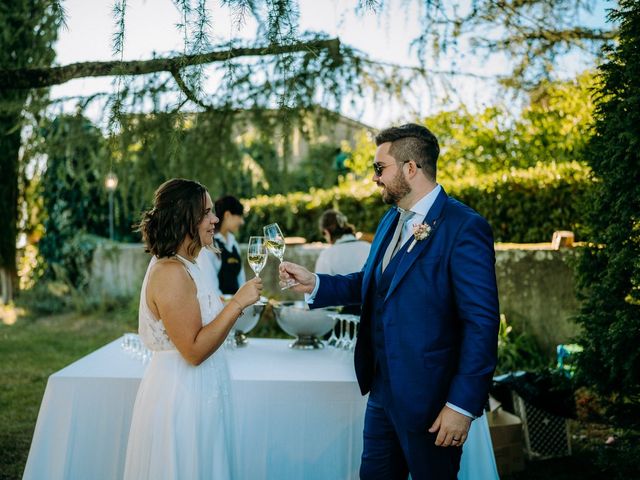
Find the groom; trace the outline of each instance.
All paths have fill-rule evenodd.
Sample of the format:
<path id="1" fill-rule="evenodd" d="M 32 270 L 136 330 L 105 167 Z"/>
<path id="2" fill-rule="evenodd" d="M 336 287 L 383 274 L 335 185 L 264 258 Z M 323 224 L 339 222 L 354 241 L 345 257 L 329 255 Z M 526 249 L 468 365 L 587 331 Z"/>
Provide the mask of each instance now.
<path id="1" fill-rule="evenodd" d="M 346 275 L 315 275 L 300 266 L 285 261 L 280 268 L 281 280 L 294 279 L 300 283 L 292 289 L 304 293 L 312 308 L 334 305 L 362 304 L 362 316 L 355 352 L 355 368 L 362 394 L 369 393 L 364 430 L 364 447 L 360 472 L 361 479 L 406 479 L 409 472 L 413 480 L 432 479 L 455 479 L 460 466 L 461 446 L 465 443 L 472 419 L 482 415 L 496 363 L 499 310 L 494 265 L 495 259 L 492 233 L 489 225 L 477 212 L 448 196 L 436 180 L 436 164 L 439 152 L 438 139 L 426 128 L 413 123 L 383 130 L 377 137 L 373 179 L 381 189 L 384 202 L 396 206 L 386 212 L 379 223 L 368 259 L 362 271 Z"/>

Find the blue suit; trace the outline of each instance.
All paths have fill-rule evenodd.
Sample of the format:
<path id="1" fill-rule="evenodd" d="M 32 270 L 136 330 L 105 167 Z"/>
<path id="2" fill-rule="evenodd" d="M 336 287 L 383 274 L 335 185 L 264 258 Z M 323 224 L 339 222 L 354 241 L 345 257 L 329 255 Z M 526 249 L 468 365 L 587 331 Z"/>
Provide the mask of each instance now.
<path id="1" fill-rule="evenodd" d="M 347 275 L 319 275 L 320 283 L 311 308 L 333 305 L 362 304 L 361 322 L 355 352 L 355 369 L 362 394 L 371 393 L 369 401 L 385 415 L 397 437 L 414 480 L 422 478 L 449 478 L 449 473 L 452 462 L 456 473 L 459 464 L 460 448 L 433 447 L 436 435 L 425 433 L 447 402 L 478 416 L 482 414 L 497 360 L 497 337 L 499 325 L 499 311 L 495 272 L 495 257 L 492 233 L 489 225 L 476 211 L 449 197 L 442 189 L 424 220 L 431 228 L 430 236 L 417 242 L 409 253 L 408 248 L 413 236 L 396 254 L 382 273 L 381 261 L 400 215 L 395 208 L 389 210 L 380 221 L 368 259 L 362 271 Z M 365 430 L 365 449 L 363 463 L 367 457 L 367 436 L 376 436 L 375 429 L 383 429 L 368 409 Z M 364 474 L 363 478 L 382 478 L 386 477 Z M 407 478 L 402 471 L 397 478 Z"/>

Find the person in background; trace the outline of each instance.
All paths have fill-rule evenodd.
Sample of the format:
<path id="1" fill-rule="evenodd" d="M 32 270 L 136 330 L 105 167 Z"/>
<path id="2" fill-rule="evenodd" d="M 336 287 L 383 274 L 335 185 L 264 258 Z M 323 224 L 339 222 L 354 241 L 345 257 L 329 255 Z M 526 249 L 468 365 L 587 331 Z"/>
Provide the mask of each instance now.
<path id="1" fill-rule="evenodd" d="M 349 157 L 348 154 L 342 151 L 341 147 L 337 147 L 335 152 L 334 161 L 334 170 L 337 171 L 338 175 L 343 175 L 347 174 L 350 170 L 346 165 L 346 161 Z"/>
<path id="2" fill-rule="evenodd" d="M 355 235 L 355 227 L 348 223 L 347 216 L 336 210 L 326 210 L 320 218 L 319 223 L 320 230 L 325 239 L 331 246 L 320 253 L 315 266 L 315 272 L 333 275 L 338 274 L 346 274 L 361 270 L 369 254 L 370 246 L 368 242 L 358 240 Z"/>
<path id="3" fill-rule="evenodd" d="M 244 284 L 246 280 L 240 253 L 240 249 L 235 237 L 240 228 L 244 224 L 243 207 L 239 200 L 232 196 L 225 196 L 215 200 L 215 212 L 220 222 L 214 238 L 215 246 L 221 251 L 211 259 L 217 276 L 219 290 L 221 294 L 226 295 L 235 294 L 240 285 Z"/>

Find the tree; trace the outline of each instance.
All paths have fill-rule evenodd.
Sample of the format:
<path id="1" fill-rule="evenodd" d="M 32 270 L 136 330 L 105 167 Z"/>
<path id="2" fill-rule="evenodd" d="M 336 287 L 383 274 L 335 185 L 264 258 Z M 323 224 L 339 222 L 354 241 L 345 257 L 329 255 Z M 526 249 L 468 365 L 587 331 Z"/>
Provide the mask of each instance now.
<path id="1" fill-rule="evenodd" d="M 184 50 L 181 55 L 138 62 L 122 62 L 126 0 L 115 0 L 114 16 L 119 27 L 114 37 L 114 51 L 121 61 L 50 67 L 53 56 L 51 46 L 63 17 L 58 1 L 3 1 L 0 13 L 4 43 L 0 63 L 0 109 L 5 117 L 0 118 L 5 133 L 0 187 L 1 203 L 8 206 L 7 227 L 0 234 L 0 264 L 13 277 L 15 269 L 16 205 L 20 139 L 21 113 L 40 88 L 81 76 L 120 75 L 123 79 L 110 103 L 112 131 L 117 131 L 125 110 L 129 113 L 148 105 L 149 93 L 180 92 L 180 102 L 157 101 L 154 110 L 166 113 L 182 112 L 186 108 L 204 110 L 228 119 L 248 109 L 255 113 L 276 107 L 282 114 L 280 119 L 281 133 L 286 138 L 291 126 L 318 104 L 337 110 L 346 94 L 357 97 L 390 92 L 402 98 L 416 81 L 433 82 L 435 77 L 455 74 L 456 67 L 442 71 L 428 66 L 444 51 L 454 51 L 464 42 L 471 44 L 478 53 L 505 52 L 518 60 L 512 76 L 501 80 L 512 86 L 531 85 L 550 75 L 556 55 L 577 45 L 588 49 L 612 37 L 613 32 L 591 29 L 574 21 L 589 5 L 582 0 L 493 1 L 459 2 L 424 0 L 402 1 L 400 6 L 419 5 L 423 30 L 414 43 L 423 66 L 408 69 L 401 66 L 380 64 L 324 35 L 301 33 L 298 27 L 297 0 L 220 0 L 236 12 L 238 24 L 246 14 L 254 17 L 259 25 L 253 45 L 242 45 L 235 41 L 215 49 L 211 46 L 208 31 L 211 21 L 207 12 L 207 1 L 173 0 L 184 20 L 177 26 L 184 35 Z M 356 8 L 361 12 L 375 11 L 380 15 L 392 14 L 392 0 L 358 0 Z M 221 83 L 213 93 L 203 90 L 205 74 L 204 63 L 217 62 Z M 132 79 L 138 75 L 145 80 L 136 84 Z M 287 168 L 286 151 L 282 170 Z"/>
<path id="2" fill-rule="evenodd" d="M 529 103 L 519 111 L 513 112 L 500 105 L 492 106 L 473 114 L 463 107 L 453 110 L 440 112 L 421 119 L 421 123 L 433 131 L 439 141 L 441 152 L 438 162 L 438 179 L 452 180 L 495 172 L 506 172 L 510 170 L 534 167 L 538 164 L 585 162 L 585 149 L 591 134 L 593 119 L 593 103 L 591 97 L 595 84 L 593 72 L 584 72 L 575 79 L 564 81 L 543 81 L 530 95 Z M 375 145 L 372 138 L 363 133 L 352 150 L 348 165 L 358 176 L 371 176 L 370 162 L 375 152 Z"/>
<path id="3" fill-rule="evenodd" d="M 17 231 L 21 136 L 21 128 L 23 119 L 30 106 L 37 104 L 44 94 L 41 90 L 26 90 L 5 88 L 0 88 L 0 220 L 3 229 L 0 235 L 0 301 L 5 303 L 11 299 L 16 275 L 16 241 Z M 45 67 L 51 64 L 55 56 L 53 47 L 62 18 L 62 13 L 59 3 L 54 1 L 12 0 L 0 0 L 0 68 L 16 68 Z"/>
<path id="4" fill-rule="evenodd" d="M 424 123 L 442 140 L 441 145 L 442 154 L 440 164 L 442 174 L 446 177 L 457 178 L 461 176 L 486 173 L 515 168 L 525 168 L 534 166 L 538 163 L 559 163 L 584 160 L 584 150 L 590 136 L 593 119 L 593 103 L 591 98 L 594 81 L 592 73 L 586 71 L 573 80 L 551 82 L 545 80 L 529 94 L 529 103 L 521 111 L 514 113 L 499 105 L 490 107 L 474 115 L 463 108 L 453 111 L 445 111 L 424 119 Z"/>
<path id="5" fill-rule="evenodd" d="M 79 115 L 57 117 L 43 133 L 45 140 L 42 146 L 48 158 L 48 163 L 40 188 L 45 210 L 44 228 L 47 233 L 39 242 L 39 250 L 47 265 L 49 277 L 54 276 L 53 267 L 59 272 L 62 265 L 73 265 L 74 259 L 65 257 L 74 238 L 80 234 L 90 234 L 106 236 L 108 229 L 106 197 L 103 193 L 103 185 L 102 178 L 97 170 L 95 158 L 99 158 L 104 148 L 104 140 L 100 131 L 85 118 Z M 83 275 L 87 274 L 75 268 L 64 268 L 66 279 L 75 287 L 81 286 Z"/>
<path id="6" fill-rule="evenodd" d="M 605 49 L 607 60 L 599 69 L 601 85 L 596 96 L 596 116 L 595 133 L 589 145 L 588 162 L 592 169 L 595 183 L 589 201 L 585 204 L 591 243 L 584 249 L 578 268 L 578 276 L 582 306 L 578 321 L 582 328 L 580 342 L 585 349 L 578 359 L 580 378 L 589 385 L 593 386 L 611 402 L 609 413 L 619 424 L 628 427 L 638 426 L 640 417 L 640 274 L 640 53 L 640 3 L 633 0 L 622 0 L 618 9 L 611 12 L 610 19 L 620 24 L 619 45 Z"/>

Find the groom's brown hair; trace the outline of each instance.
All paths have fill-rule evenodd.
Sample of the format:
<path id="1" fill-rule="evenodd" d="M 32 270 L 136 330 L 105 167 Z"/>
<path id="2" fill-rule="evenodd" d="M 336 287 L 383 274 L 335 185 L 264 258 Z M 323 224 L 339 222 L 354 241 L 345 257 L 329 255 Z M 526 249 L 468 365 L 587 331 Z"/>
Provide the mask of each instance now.
<path id="1" fill-rule="evenodd" d="M 439 147 L 437 139 L 433 133 L 425 127 L 417 124 L 410 123 L 395 127 L 391 127 L 380 132 L 375 138 L 376 145 L 378 146 L 384 143 L 391 142 L 389 153 L 399 164 L 413 160 L 418 167 L 422 169 L 425 176 L 435 182 L 437 170 L 437 161 L 439 154 Z"/>

